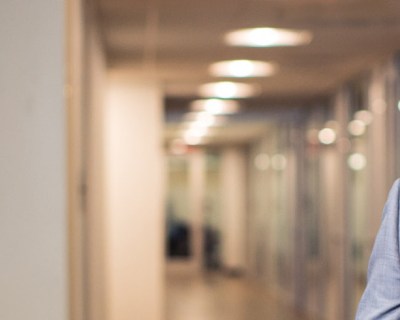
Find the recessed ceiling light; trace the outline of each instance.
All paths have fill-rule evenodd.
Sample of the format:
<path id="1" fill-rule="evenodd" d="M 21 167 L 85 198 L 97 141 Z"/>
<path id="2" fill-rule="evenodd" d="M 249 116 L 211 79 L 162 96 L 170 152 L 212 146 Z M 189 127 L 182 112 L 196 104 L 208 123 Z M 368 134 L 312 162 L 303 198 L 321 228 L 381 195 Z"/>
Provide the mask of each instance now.
<path id="1" fill-rule="evenodd" d="M 230 32 L 224 37 L 227 44 L 234 46 L 264 47 L 285 46 L 295 46 L 309 44 L 312 40 L 312 36 L 311 32 L 304 30 L 281 29 L 273 28 L 254 28 L 250 29 L 243 29 Z"/>
<path id="2" fill-rule="evenodd" d="M 351 155 L 350 155 L 347 161 L 349 166 L 352 170 L 359 171 L 365 168 L 367 164 L 367 161 L 366 156 L 360 153 L 355 153 Z"/>
<path id="3" fill-rule="evenodd" d="M 197 145 L 201 143 L 206 135 L 208 134 L 208 128 L 206 127 L 192 127 L 183 133 L 183 138 L 185 142 L 186 143 L 190 145 Z"/>
<path id="4" fill-rule="evenodd" d="M 287 159 L 284 155 L 280 154 L 276 154 L 272 156 L 271 161 L 271 166 L 274 170 L 281 171 L 285 169 L 287 165 Z"/>
<path id="5" fill-rule="evenodd" d="M 321 143 L 328 145 L 334 143 L 336 139 L 336 133 L 333 129 L 329 128 L 325 128 L 321 130 L 320 131 L 318 136 Z"/>
<path id="6" fill-rule="evenodd" d="M 193 128 L 193 127 L 191 128 L 185 132 L 185 136 L 194 136 L 201 137 L 206 135 L 208 131 L 208 128 L 206 127 L 197 127 Z"/>
<path id="7" fill-rule="evenodd" d="M 210 66 L 209 70 L 211 75 L 219 77 L 263 77 L 270 76 L 276 73 L 277 69 L 277 65 L 275 64 L 261 61 L 243 60 L 232 60 L 230 61 L 225 61 L 214 63 Z"/>
<path id="8" fill-rule="evenodd" d="M 366 130 L 366 125 L 363 121 L 359 120 L 355 119 L 357 120 L 352 120 L 348 125 L 348 130 L 352 135 L 356 136 L 360 136 L 364 134 Z"/>
<path id="9" fill-rule="evenodd" d="M 253 96 L 257 93 L 254 87 L 248 84 L 243 83 L 231 82 L 217 82 L 213 83 L 203 84 L 199 89 L 199 94 L 204 97 L 211 97 L 227 99 L 236 98 L 244 98 Z"/>
<path id="10" fill-rule="evenodd" d="M 196 111 L 204 111 L 208 113 L 216 115 L 223 114 L 230 114 L 238 112 L 239 108 L 239 104 L 236 100 L 213 99 L 204 99 L 198 100 L 193 101 L 190 105 L 191 110 Z"/>
<path id="11" fill-rule="evenodd" d="M 189 134 L 187 134 L 184 136 L 184 140 L 186 144 L 191 145 L 198 145 L 202 142 L 202 138 L 201 136 L 197 136 Z"/>
<path id="12" fill-rule="evenodd" d="M 188 121 L 191 126 L 195 124 L 198 126 L 211 126 L 215 123 L 217 118 L 213 115 L 206 112 L 190 112 L 192 113 L 187 113 L 184 117 L 184 121 Z"/>

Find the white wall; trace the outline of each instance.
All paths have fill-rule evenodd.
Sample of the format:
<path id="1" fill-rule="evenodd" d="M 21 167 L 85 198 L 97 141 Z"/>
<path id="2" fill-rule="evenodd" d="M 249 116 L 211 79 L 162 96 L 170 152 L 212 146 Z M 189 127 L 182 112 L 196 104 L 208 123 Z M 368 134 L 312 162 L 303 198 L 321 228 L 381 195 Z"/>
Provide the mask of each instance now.
<path id="1" fill-rule="evenodd" d="M 107 284 L 109 320 L 163 320 L 164 247 L 164 179 L 162 143 L 162 98 L 159 86 L 155 81 L 115 74 L 110 76 L 105 124 L 106 180 L 107 220 L 106 228 L 108 249 Z"/>
<path id="2" fill-rule="evenodd" d="M 5 0 L 0 3 L 0 18 L 1 22 L 0 35 L 1 46 L 0 57 L 0 244 L 0 319 L 9 320 L 67 320 L 67 313 L 66 177 L 66 166 L 65 155 L 66 143 L 65 128 L 64 91 L 64 5 L 63 1 L 44 0 L 40 1 L 14 0 Z"/>

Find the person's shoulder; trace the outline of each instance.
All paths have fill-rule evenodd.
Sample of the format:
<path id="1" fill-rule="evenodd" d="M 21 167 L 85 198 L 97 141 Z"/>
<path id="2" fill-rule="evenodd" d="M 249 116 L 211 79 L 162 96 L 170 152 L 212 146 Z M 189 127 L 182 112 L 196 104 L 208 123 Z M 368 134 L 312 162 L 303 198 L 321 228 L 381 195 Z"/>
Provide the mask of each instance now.
<path id="1" fill-rule="evenodd" d="M 397 178 L 394 182 L 391 188 L 390 193 L 390 194 L 394 193 L 398 194 L 400 189 L 400 178 Z"/>
<path id="2" fill-rule="evenodd" d="M 393 186 L 394 188 L 394 186 L 398 187 L 400 184 L 400 178 L 398 178 L 394 181 Z"/>
<path id="3" fill-rule="evenodd" d="M 387 216 L 388 215 L 392 215 L 395 213 L 399 214 L 399 208 L 400 188 L 400 178 L 399 178 L 394 181 L 394 182 L 389 192 L 385 206 L 385 209 L 383 213 L 383 217 Z"/>

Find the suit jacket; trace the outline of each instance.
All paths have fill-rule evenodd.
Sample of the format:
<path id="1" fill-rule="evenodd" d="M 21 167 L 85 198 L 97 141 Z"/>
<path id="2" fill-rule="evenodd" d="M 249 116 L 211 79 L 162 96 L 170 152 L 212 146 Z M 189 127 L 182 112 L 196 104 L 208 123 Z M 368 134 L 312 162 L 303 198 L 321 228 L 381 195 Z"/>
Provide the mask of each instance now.
<path id="1" fill-rule="evenodd" d="M 400 236 L 399 201 L 400 183 L 398 179 L 394 184 L 391 190 L 386 204 L 383 213 L 381 225 L 374 244 L 368 267 L 368 279 L 366 288 L 359 304 L 356 316 L 356 320 L 400 320 Z"/>

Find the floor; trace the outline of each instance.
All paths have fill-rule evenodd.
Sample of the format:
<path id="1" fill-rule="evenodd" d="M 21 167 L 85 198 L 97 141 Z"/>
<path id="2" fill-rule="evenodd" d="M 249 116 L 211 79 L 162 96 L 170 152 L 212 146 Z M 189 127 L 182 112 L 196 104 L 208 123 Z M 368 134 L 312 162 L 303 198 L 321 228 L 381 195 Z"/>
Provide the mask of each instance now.
<path id="1" fill-rule="evenodd" d="M 296 313 L 293 309 L 271 297 L 267 292 L 243 279 L 237 278 L 229 278 L 214 274 L 209 274 L 202 277 L 180 276 L 169 276 L 167 282 L 167 320 L 275 320 L 314 320 L 303 317 Z"/>

